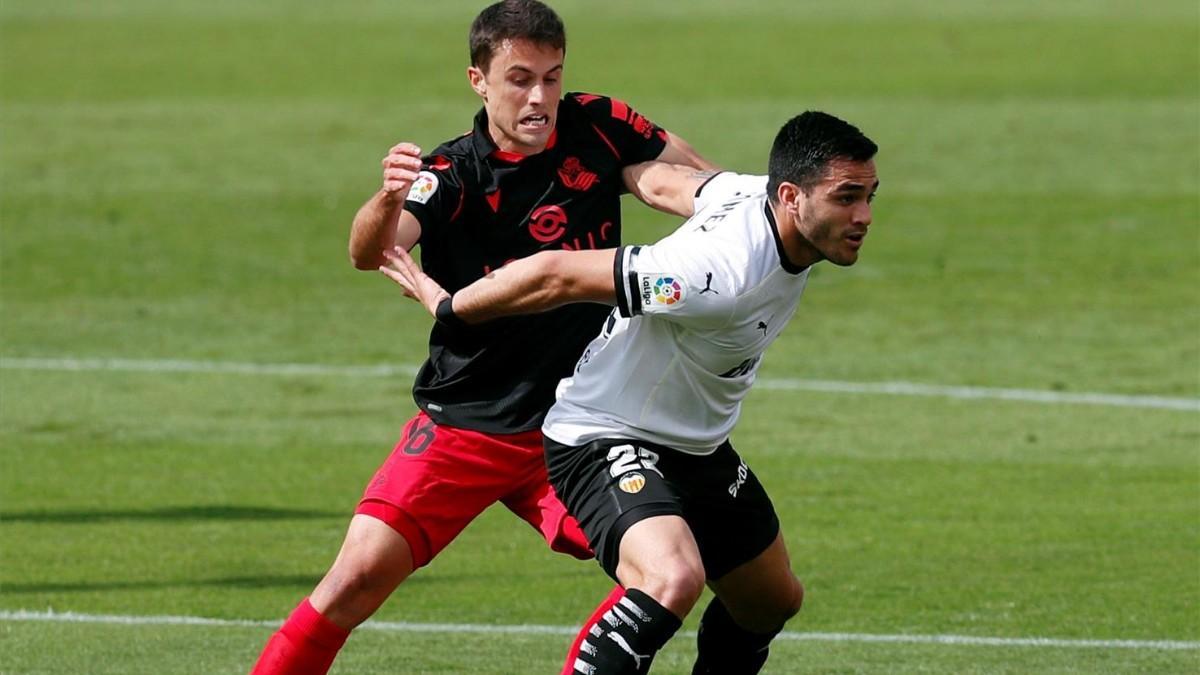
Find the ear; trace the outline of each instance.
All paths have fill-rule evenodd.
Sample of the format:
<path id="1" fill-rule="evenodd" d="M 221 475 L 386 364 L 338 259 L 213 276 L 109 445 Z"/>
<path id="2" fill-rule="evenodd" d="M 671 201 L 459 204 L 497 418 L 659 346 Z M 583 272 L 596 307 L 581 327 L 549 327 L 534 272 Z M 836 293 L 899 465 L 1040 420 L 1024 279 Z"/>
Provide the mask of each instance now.
<path id="1" fill-rule="evenodd" d="M 797 185 L 790 182 L 784 181 L 778 186 L 776 196 L 778 203 L 782 205 L 789 211 L 799 215 L 802 211 L 802 203 L 805 195 L 802 189 Z"/>
<path id="2" fill-rule="evenodd" d="M 487 97 L 487 83 L 485 74 L 481 69 L 475 66 L 470 66 L 467 70 L 467 75 L 472 89 L 482 98 L 486 101 Z"/>

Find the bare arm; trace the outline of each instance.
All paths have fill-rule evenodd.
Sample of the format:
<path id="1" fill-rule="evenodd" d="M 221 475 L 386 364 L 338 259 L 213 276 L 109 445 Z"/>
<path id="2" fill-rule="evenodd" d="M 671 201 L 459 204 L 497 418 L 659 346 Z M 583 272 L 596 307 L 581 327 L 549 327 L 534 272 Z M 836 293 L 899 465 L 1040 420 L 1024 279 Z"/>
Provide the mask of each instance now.
<path id="1" fill-rule="evenodd" d="M 666 145 L 655 160 L 625 167 L 622 176 L 627 189 L 641 201 L 657 210 L 684 217 L 690 217 L 694 211 L 693 201 L 695 189 L 706 180 L 720 171 L 716 165 L 703 158 L 687 141 L 668 131 Z M 699 180 L 694 186 L 689 178 L 698 176 Z"/>
<path id="2" fill-rule="evenodd" d="M 668 131 L 667 136 L 667 144 L 657 158 L 658 161 L 688 166 L 700 170 L 719 170 L 718 166 L 703 157 L 684 139 Z"/>
<path id="3" fill-rule="evenodd" d="M 661 161 L 651 161 L 624 167 L 622 176 L 627 188 L 640 200 L 651 207 L 664 212 L 684 217 L 693 216 L 696 191 L 708 180 L 721 172 L 712 170 L 698 170 L 692 167 L 665 163 Z"/>
<path id="4" fill-rule="evenodd" d="M 374 270 L 386 262 L 384 252 L 400 246 L 410 250 L 419 239 L 421 232 L 419 221 L 403 207 L 409 191 L 421 168 L 420 148 L 410 143 L 402 143 L 393 147 L 383 161 L 383 187 L 357 211 L 353 221 L 349 241 L 349 252 L 352 263 L 359 270 Z"/>
<path id="5" fill-rule="evenodd" d="M 452 300 L 453 314 L 464 323 L 475 324 L 505 316 L 543 312 L 573 302 L 592 302 L 616 305 L 613 271 L 616 249 L 580 251 L 545 251 L 514 261 L 476 281 L 454 294 Z M 388 253 L 388 264 L 380 267 L 380 271 L 400 285 L 408 297 L 418 300 L 433 315 L 438 317 L 438 305 L 451 295 L 422 271 L 417 263 L 399 246 Z"/>

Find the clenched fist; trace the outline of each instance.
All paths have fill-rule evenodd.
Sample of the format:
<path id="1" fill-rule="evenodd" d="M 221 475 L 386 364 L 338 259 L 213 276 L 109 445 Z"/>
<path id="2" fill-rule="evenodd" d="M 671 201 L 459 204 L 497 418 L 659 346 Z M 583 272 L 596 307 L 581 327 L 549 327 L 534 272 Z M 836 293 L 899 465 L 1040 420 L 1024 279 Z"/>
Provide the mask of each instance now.
<path id="1" fill-rule="evenodd" d="M 422 165 L 420 148 L 412 143 L 403 142 L 394 146 L 382 161 L 383 169 L 383 181 L 382 188 L 389 198 L 395 201 L 402 201 L 406 199 L 409 191 L 417 177 Z"/>

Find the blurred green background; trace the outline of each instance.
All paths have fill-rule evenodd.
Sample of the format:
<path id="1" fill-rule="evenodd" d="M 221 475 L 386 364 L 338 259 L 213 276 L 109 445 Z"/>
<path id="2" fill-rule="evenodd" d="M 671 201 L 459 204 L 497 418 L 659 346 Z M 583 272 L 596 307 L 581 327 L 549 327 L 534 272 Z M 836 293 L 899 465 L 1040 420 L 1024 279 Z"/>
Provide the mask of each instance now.
<path id="1" fill-rule="evenodd" d="M 844 5 L 774 1 L 555 3 L 569 32 L 565 88 L 620 96 L 727 168 L 760 173 L 777 127 L 803 109 L 821 109 L 853 121 L 881 145 L 875 225 L 855 268 L 817 267 L 798 316 L 765 360 L 763 378 L 952 385 L 1181 398 L 1185 410 L 793 391 L 756 391 L 733 440 L 773 494 L 808 601 L 789 631 L 1122 640 L 1200 641 L 1200 92 L 1200 9 L 1193 2 L 868 2 Z M 380 276 L 352 270 L 344 249 L 351 215 L 379 184 L 379 159 L 400 139 L 431 147 L 466 130 L 479 103 L 466 85 L 466 30 L 480 3 L 5 1 L 0 8 L 0 611 L 0 671 L 15 673 L 246 672 L 270 627 L 38 623 L 14 620 L 15 611 L 279 620 L 306 594 L 331 561 L 361 490 L 412 412 L 410 370 L 425 357 L 429 318 Z M 597 567 L 549 554 L 532 531 L 502 511 L 489 512 L 433 565 L 407 582 L 377 616 L 385 621 L 568 625 L 582 620 L 609 585 Z M 765 672 L 1181 672 L 1200 668 L 1200 650 L 1034 647 L 780 640 Z M 555 672 L 568 636 L 362 632 L 352 639 L 332 672 Z M 653 241 L 677 221 L 627 201 L 625 241 Z M 228 364 L 392 367 L 394 374 L 273 374 Z M 688 673 L 694 648 L 681 636 L 657 660 L 655 673 Z M 103 368 L 83 359 L 135 359 Z"/>

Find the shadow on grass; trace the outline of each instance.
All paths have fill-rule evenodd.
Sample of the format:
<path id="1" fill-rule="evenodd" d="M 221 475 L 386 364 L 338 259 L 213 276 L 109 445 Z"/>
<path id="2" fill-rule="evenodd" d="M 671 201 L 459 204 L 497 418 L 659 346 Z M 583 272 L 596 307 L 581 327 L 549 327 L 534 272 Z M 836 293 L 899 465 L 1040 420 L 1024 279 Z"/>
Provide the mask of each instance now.
<path id="1" fill-rule="evenodd" d="M 349 513 L 286 508 L 217 505 L 204 506 L 187 506 L 140 510 L 73 510 L 55 511 L 43 510 L 18 512 L 0 511 L 0 525 L 7 523 L 38 523 L 77 524 L 119 521 L 263 521 L 304 519 L 347 518 Z"/>
<path id="2" fill-rule="evenodd" d="M 52 583 L 4 584 L 0 587 L 0 592 L 7 594 L 68 592 L 147 590 L 179 588 L 207 588 L 211 587 L 241 589 L 257 589 L 275 587 L 298 587 L 311 588 L 320 579 L 320 575 L 280 575 L 278 576 L 243 576 L 204 580 L 164 580 Z"/>
<path id="3" fill-rule="evenodd" d="M 210 579 L 156 580 L 121 580 L 88 582 L 0 583 L 0 595 L 51 593 L 158 590 L 192 588 L 215 588 L 248 590 L 279 587 L 293 587 L 299 592 L 310 591 L 321 578 L 320 573 L 311 575 L 273 575 L 239 576 Z M 497 580 L 496 574 L 483 572 L 475 573 L 435 574 L 430 572 L 415 575 L 404 582 L 406 586 L 423 586 L 431 584 L 462 583 Z M 591 565 L 582 565 L 579 569 L 549 574 L 542 572 L 504 576 L 507 581 L 525 580 L 532 581 L 548 578 L 576 577 L 585 578 L 593 576 L 596 571 Z"/>

